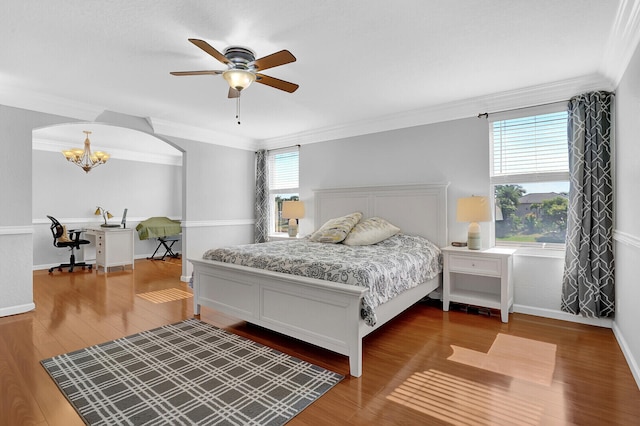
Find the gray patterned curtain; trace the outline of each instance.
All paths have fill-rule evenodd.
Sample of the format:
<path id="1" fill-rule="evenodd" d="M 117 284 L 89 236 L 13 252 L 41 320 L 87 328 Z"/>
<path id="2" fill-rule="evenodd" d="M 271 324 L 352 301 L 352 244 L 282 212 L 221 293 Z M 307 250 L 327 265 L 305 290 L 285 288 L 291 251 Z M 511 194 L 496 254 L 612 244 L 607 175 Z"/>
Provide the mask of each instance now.
<path id="1" fill-rule="evenodd" d="M 260 150 L 256 152 L 256 182 L 255 189 L 256 193 L 255 216 L 255 229 L 254 233 L 255 243 L 260 243 L 268 241 L 269 227 L 269 207 L 268 162 L 268 150 Z"/>
<path id="2" fill-rule="evenodd" d="M 614 134 L 613 127 L 613 110 L 614 94 L 606 92 L 593 92 L 574 97 L 569 102 L 568 126 L 569 146 L 570 191 L 567 218 L 566 256 L 563 279 L 562 310 L 587 317 L 610 317 L 615 313 L 614 294 L 613 217 L 613 194 L 611 152 Z"/>

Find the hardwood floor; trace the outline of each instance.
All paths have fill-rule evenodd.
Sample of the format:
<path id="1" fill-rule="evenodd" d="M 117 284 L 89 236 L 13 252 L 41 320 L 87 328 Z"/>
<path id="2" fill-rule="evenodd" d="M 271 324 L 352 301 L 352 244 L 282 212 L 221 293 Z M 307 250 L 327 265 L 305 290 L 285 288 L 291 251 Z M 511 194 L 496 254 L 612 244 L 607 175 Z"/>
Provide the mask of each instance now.
<path id="1" fill-rule="evenodd" d="M 377 425 L 452 424 L 474 425 L 481 424 L 533 425 L 572 424 L 580 425 L 603 424 L 638 425 L 640 417 L 640 393 L 611 330 L 513 313 L 508 324 L 502 324 L 497 316 L 476 315 L 457 311 L 444 312 L 433 302 L 417 304 L 364 340 L 364 372 L 361 378 L 349 378 L 347 358 L 291 339 L 203 308 L 202 320 L 347 376 L 344 380 L 291 421 L 291 425 L 373 424 Z M 179 278 L 181 272 L 179 260 L 163 261 L 137 260 L 135 270 L 112 271 L 107 274 L 82 271 L 49 274 L 45 271 L 34 271 L 34 291 L 35 311 L 0 319 L 0 425 L 82 425 L 82 421 L 38 362 L 42 359 L 192 317 L 192 297 L 157 304 L 139 294 L 165 289 L 190 290 Z M 448 359 L 454 352 L 455 347 L 456 361 Z"/>

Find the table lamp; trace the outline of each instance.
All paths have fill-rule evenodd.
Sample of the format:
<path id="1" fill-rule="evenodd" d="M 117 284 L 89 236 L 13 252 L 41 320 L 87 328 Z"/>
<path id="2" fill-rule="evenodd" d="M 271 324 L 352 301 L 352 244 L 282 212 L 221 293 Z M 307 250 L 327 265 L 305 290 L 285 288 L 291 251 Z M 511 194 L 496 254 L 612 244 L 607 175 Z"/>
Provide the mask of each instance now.
<path id="1" fill-rule="evenodd" d="M 298 233 L 298 219 L 304 217 L 304 203 L 300 201 L 284 201 L 282 209 L 282 218 L 289 219 L 288 232 L 289 237 L 296 237 Z"/>
<path id="2" fill-rule="evenodd" d="M 480 226 L 478 222 L 484 222 L 491 221 L 491 216 L 490 203 L 488 197 L 475 196 L 458 199 L 457 206 L 457 222 L 469 222 L 467 247 L 471 250 L 481 250 L 481 245 Z"/>

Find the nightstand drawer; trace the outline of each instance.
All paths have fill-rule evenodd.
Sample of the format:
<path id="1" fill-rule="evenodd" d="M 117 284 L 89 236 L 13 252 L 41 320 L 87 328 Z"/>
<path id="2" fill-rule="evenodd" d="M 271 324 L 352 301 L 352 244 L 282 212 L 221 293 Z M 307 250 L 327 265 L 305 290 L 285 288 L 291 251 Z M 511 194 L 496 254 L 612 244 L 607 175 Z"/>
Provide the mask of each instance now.
<path id="1" fill-rule="evenodd" d="M 501 260 L 497 258 L 485 258 L 466 256 L 449 255 L 449 270 L 452 272 L 468 272 L 476 274 L 482 274 L 500 276 L 502 273 Z"/>

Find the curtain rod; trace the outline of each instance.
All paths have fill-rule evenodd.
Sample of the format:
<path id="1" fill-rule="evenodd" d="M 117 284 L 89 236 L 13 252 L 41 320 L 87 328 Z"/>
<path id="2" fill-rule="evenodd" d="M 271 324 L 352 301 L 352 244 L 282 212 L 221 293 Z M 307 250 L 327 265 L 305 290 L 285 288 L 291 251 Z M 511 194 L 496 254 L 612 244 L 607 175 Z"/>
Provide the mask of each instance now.
<path id="1" fill-rule="evenodd" d="M 509 109 L 497 111 L 494 111 L 490 113 L 486 112 L 478 114 L 477 118 L 483 118 L 481 117 L 487 118 L 491 114 L 495 114 L 507 112 L 514 111 L 522 110 L 531 108 L 557 104 L 561 102 L 569 102 L 565 100 L 559 100 L 561 101 L 550 102 L 542 104 L 535 105 L 524 107 Z"/>
<path id="2" fill-rule="evenodd" d="M 294 147 L 296 147 L 300 148 L 302 146 L 299 144 L 295 144 L 290 146 L 282 147 L 270 150 L 266 150 L 267 152 L 279 150 L 286 149 Z M 259 151 L 255 151 L 256 154 Z"/>

